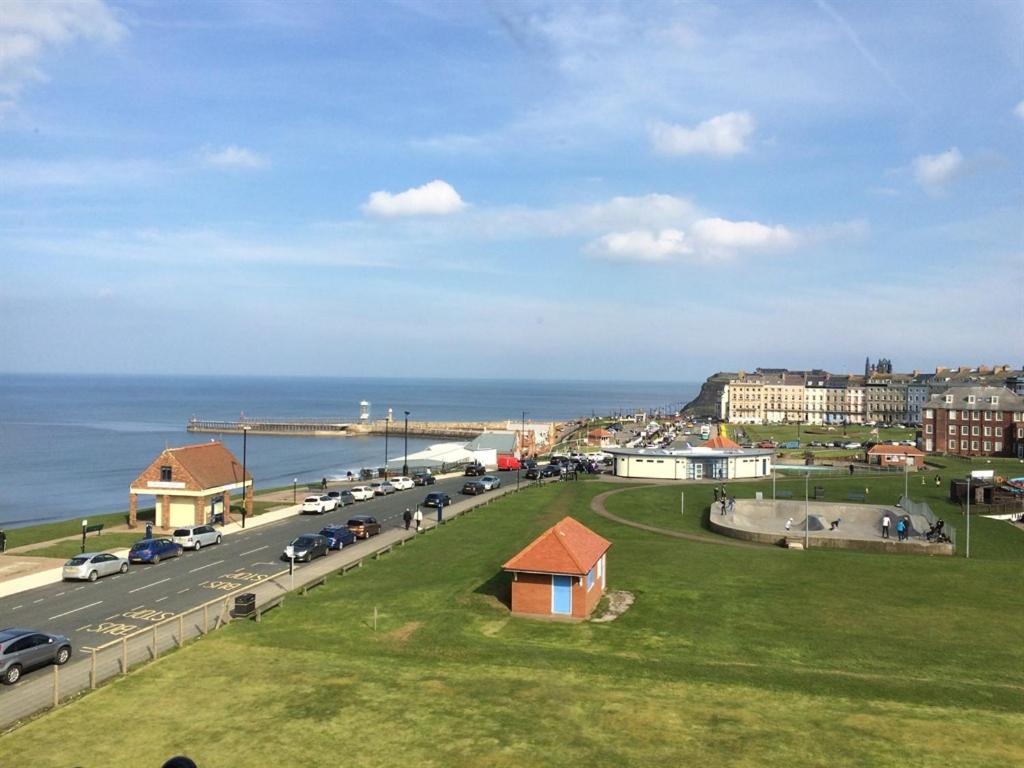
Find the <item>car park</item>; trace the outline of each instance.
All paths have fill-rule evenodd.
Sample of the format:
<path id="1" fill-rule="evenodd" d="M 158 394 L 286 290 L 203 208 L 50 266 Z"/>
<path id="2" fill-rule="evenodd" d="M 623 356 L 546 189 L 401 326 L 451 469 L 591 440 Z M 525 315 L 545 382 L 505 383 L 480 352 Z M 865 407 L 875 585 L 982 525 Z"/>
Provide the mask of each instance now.
<path id="1" fill-rule="evenodd" d="M 471 476 L 481 476 L 486 473 L 486 469 L 483 464 L 477 462 L 467 465 L 464 472 L 464 476 L 470 477 Z"/>
<path id="2" fill-rule="evenodd" d="M 327 504 L 324 500 L 329 497 L 316 495 L 317 496 L 307 496 L 302 503 L 301 514 L 323 514 L 328 511 Z"/>
<path id="3" fill-rule="evenodd" d="M 356 501 L 366 501 L 374 498 L 375 494 L 374 490 L 369 486 L 364 485 L 360 486 L 354 486 L 350 489 L 350 493 Z"/>
<path id="4" fill-rule="evenodd" d="M 381 532 L 381 525 L 374 517 L 367 515 L 359 515 L 351 518 L 347 521 L 347 526 L 357 538 L 367 539 Z"/>
<path id="5" fill-rule="evenodd" d="M 322 536 L 327 540 L 327 545 L 329 550 L 340 550 L 345 546 L 349 546 L 356 543 L 356 536 L 346 525 L 331 525 L 323 528 L 318 534 Z"/>
<path id="6" fill-rule="evenodd" d="M 51 664 L 64 665 L 72 656 L 72 647 L 69 638 L 63 635 L 49 634 L 21 628 L 9 628 L 0 630 L 0 682 L 7 685 L 12 685 L 18 682 L 24 672 Z"/>
<path id="7" fill-rule="evenodd" d="M 436 483 L 436 479 L 433 474 L 428 471 L 418 472 L 413 475 L 413 481 L 415 486 L 421 486 L 432 485 Z"/>
<path id="8" fill-rule="evenodd" d="M 486 490 L 490 491 L 499 488 L 501 484 L 500 478 L 492 475 L 485 475 L 478 480 L 483 484 Z"/>
<path id="9" fill-rule="evenodd" d="M 336 508 L 342 508 L 348 505 L 354 504 L 356 500 L 353 495 L 349 490 L 337 490 L 335 491 L 329 491 L 327 495 L 335 501 Z"/>
<path id="10" fill-rule="evenodd" d="M 62 580 L 85 580 L 94 581 L 103 576 L 127 572 L 129 565 L 127 559 L 108 553 L 83 553 L 68 560 L 64 565 L 62 571 Z"/>
<path id="11" fill-rule="evenodd" d="M 437 507 L 443 507 L 451 505 L 452 503 L 451 497 L 447 493 L 441 492 L 433 492 L 424 497 L 423 506 L 436 508 Z"/>
<path id="12" fill-rule="evenodd" d="M 388 480 L 398 491 L 402 491 L 412 489 L 415 485 L 413 479 L 407 476 L 399 476 Z"/>
<path id="13" fill-rule="evenodd" d="M 152 538 L 138 541 L 131 548 L 128 555 L 129 563 L 144 562 L 158 564 L 161 560 L 179 556 L 184 552 L 182 546 L 168 538 Z"/>
<path id="14" fill-rule="evenodd" d="M 480 480 L 473 480 L 465 483 L 462 488 L 461 492 L 465 495 L 477 495 L 485 493 L 487 489 L 485 485 Z"/>
<path id="15" fill-rule="evenodd" d="M 199 526 L 188 526 L 175 529 L 172 534 L 171 539 L 186 549 L 200 550 L 202 546 L 215 545 L 220 544 L 222 540 L 221 534 L 211 525 L 201 525 Z"/>
<path id="16" fill-rule="evenodd" d="M 286 560 L 305 561 L 310 562 L 317 557 L 325 556 L 328 550 L 326 538 L 319 534 L 301 534 L 286 546 L 282 554 L 282 559 Z"/>

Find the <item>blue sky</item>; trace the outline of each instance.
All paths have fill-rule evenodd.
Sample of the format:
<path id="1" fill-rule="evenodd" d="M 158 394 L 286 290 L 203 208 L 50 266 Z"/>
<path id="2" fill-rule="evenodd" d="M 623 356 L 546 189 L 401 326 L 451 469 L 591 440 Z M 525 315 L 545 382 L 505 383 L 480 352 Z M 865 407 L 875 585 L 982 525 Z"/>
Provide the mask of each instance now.
<path id="1" fill-rule="evenodd" d="M 866 355 L 891 357 L 900 370 L 977 363 L 1024 365 L 1024 227 L 1020 176 L 1024 127 L 1024 4 L 1011 2 L 879 3 L 518 3 L 25 2 L 4 0 L 0 35 L 0 371 L 298 374 L 696 380 L 714 371 L 779 366 L 859 370 Z"/>

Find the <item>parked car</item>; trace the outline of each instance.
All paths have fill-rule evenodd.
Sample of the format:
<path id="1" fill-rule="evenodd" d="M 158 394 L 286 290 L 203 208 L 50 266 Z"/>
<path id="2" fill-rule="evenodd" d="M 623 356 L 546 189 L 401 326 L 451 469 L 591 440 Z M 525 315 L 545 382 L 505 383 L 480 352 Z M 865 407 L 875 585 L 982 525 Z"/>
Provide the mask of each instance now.
<path id="1" fill-rule="evenodd" d="M 72 558 L 63 565 L 62 576 L 63 580 L 84 580 L 95 581 L 100 577 L 117 573 L 125 573 L 129 566 L 127 559 L 108 553 L 83 553 Z"/>
<path id="2" fill-rule="evenodd" d="M 372 499 L 375 495 L 374 489 L 369 486 L 364 485 L 362 486 L 355 486 L 350 489 L 350 493 L 356 501 L 366 501 Z"/>
<path id="3" fill-rule="evenodd" d="M 389 481 L 380 481 L 369 484 L 370 486 L 376 496 L 384 496 L 395 493 L 397 490 L 395 486 Z"/>
<path id="4" fill-rule="evenodd" d="M 531 480 L 535 480 L 541 477 L 541 469 L 536 466 L 528 468 L 524 476 L 527 479 Z"/>
<path id="5" fill-rule="evenodd" d="M 320 496 L 320 499 L 323 504 L 326 511 L 334 511 L 337 507 L 337 502 L 335 498 L 328 494 L 324 494 Z"/>
<path id="6" fill-rule="evenodd" d="M 483 464 L 478 462 L 467 465 L 464 472 L 464 476 L 481 476 L 485 474 L 486 470 Z"/>
<path id="7" fill-rule="evenodd" d="M 500 478 L 492 475 L 485 475 L 478 480 L 484 485 L 486 490 L 490 491 L 499 488 L 501 484 Z"/>
<path id="8" fill-rule="evenodd" d="M 447 493 L 441 492 L 434 492 L 427 494 L 423 502 L 423 506 L 430 507 L 445 507 L 451 505 L 452 503 L 451 497 Z"/>
<path id="9" fill-rule="evenodd" d="M 131 548 L 128 555 L 128 559 L 130 563 L 141 562 L 158 563 L 163 559 L 178 557 L 182 554 L 183 550 L 182 546 L 168 538 L 152 538 L 138 541 Z"/>
<path id="10" fill-rule="evenodd" d="M 170 538 L 184 548 L 199 551 L 202 546 L 221 544 L 222 535 L 211 525 L 201 525 L 199 526 L 189 526 L 175 529 Z"/>
<path id="11" fill-rule="evenodd" d="M 329 497 L 316 495 L 317 496 L 307 496 L 302 503 L 301 514 L 323 514 L 328 511 L 324 499 Z"/>
<path id="12" fill-rule="evenodd" d="M 844 449 L 852 450 L 862 448 L 861 443 L 857 442 L 848 442 L 843 445 Z"/>
<path id="13" fill-rule="evenodd" d="M 0 682 L 7 685 L 13 685 L 19 681 L 23 672 L 39 667 L 51 664 L 63 665 L 71 658 L 72 648 L 70 640 L 65 635 L 49 634 L 27 629 L 16 628 L 0 629 Z"/>
<path id="14" fill-rule="evenodd" d="M 562 473 L 561 465 L 555 464 L 549 464 L 539 469 L 539 475 L 541 478 L 560 477 Z"/>
<path id="15" fill-rule="evenodd" d="M 497 469 L 500 471 L 508 471 L 521 469 L 522 464 L 516 457 L 509 455 L 499 455 L 497 462 Z"/>
<path id="16" fill-rule="evenodd" d="M 414 474 L 413 479 L 414 485 L 421 486 L 432 485 L 436 483 L 436 478 L 428 470 L 423 472 L 418 472 Z"/>
<path id="17" fill-rule="evenodd" d="M 319 534 L 302 534 L 293 540 L 290 544 L 286 546 L 282 554 L 282 559 L 287 560 L 304 561 L 311 562 L 314 558 L 326 555 L 328 550 L 327 538 Z"/>
<path id="18" fill-rule="evenodd" d="M 348 505 L 354 504 L 356 500 L 353 494 L 348 490 L 341 490 L 339 491 L 329 491 L 327 495 L 335 500 L 336 508 L 342 508 Z"/>
<path id="19" fill-rule="evenodd" d="M 402 491 L 411 489 L 415 486 L 413 479 L 407 476 L 401 476 L 393 478 L 389 481 L 398 491 Z"/>
<path id="20" fill-rule="evenodd" d="M 480 480 L 472 480 L 464 484 L 461 491 L 465 495 L 478 495 L 486 492 L 487 488 Z"/>
<path id="21" fill-rule="evenodd" d="M 347 521 L 347 526 L 357 538 L 367 539 L 381 532 L 381 525 L 374 517 L 367 515 L 359 515 L 351 518 Z"/>
<path id="22" fill-rule="evenodd" d="M 347 526 L 341 525 L 331 525 L 323 528 L 318 534 L 326 538 L 328 549 L 333 550 L 340 550 L 344 547 L 356 543 L 356 536 Z"/>

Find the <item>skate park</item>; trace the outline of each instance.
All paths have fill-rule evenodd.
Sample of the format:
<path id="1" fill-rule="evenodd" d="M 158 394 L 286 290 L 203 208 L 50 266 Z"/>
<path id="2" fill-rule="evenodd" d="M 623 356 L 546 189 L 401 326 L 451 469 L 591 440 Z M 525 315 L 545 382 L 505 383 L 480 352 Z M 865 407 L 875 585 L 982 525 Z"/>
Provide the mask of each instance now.
<path id="1" fill-rule="evenodd" d="M 727 514 L 721 514 L 718 505 L 712 506 L 708 520 L 710 528 L 717 533 L 739 539 L 794 548 L 807 547 L 879 552 L 933 555 L 953 555 L 955 550 L 955 532 L 949 524 L 944 527 L 945 534 L 953 540 L 942 541 L 929 540 L 927 533 L 935 523 L 934 516 L 914 505 L 908 505 L 909 511 L 894 505 L 862 503 L 834 503 L 801 500 L 737 499 Z M 896 525 L 902 518 L 907 526 L 906 540 L 899 541 Z M 883 538 L 883 520 L 887 514 L 891 520 L 889 538 Z M 834 528 L 833 521 L 840 521 Z"/>

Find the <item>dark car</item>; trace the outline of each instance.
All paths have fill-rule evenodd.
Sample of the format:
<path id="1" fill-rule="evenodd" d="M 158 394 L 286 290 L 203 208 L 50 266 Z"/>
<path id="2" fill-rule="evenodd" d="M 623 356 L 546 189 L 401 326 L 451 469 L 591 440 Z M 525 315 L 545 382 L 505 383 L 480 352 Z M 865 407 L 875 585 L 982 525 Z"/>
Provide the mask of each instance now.
<path id="1" fill-rule="evenodd" d="M 477 462 L 466 466 L 464 474 L 466 476 L 481 476 L 486 473 L 486 469 L 483 464 Z"/>
<path id="2" fill-rule="evenodd" d="M 347 526 L 357 538 L 367 539 L 381 532 L 381 525 L 374 517 L 367 515 L 359 515 L 348 520 Z"/>
<path id="3" fill-rule="evenodd" d="M 282 555 L 282 559 L 287 560 L 291 559 L 310 562 L 317 557 L 324 556 L 328 553 L 328 544 L 325 536 L 318 534 L 302 534 L 293 540 L 290 544 L 286 546 Z"/>
<path id="4" fill-rule="evenodd" d="M 452 501 L 448 493 L 440 492 L 432 492 L 426 496 L 423 502 L 423 506 L 430 507 L 443 507 L 451 505 Z"/>
<path id="5" fill-rule="evenodd" d="M 525 474 L 525 478 L 531 480 L 535 480 L 541 477 L 541 469 L 536 466 L 533 466 L 528 469 Z"/>
<path id="6" fill-rule="evenodd" d="M 318 534 L 326 538 L 328 549 L 337 550 L 341 550 L 344 546 L 348 546 L 356 543 L 356 536 L 347 526 L 341 525 L 325 526 Z"/>
<path id="7" fill-rule="evenodd" d="M 141 539 L 131 547 L 128 556 L 129 561 L 133 563 L 140 562 L 158 563 L 163 559 L 181 556 L 184 547 L 168 538 Z"/>
<path id="8" fill-rule="evenodd" d="M 39 667 L 51 664 L 63 665 L 70 659 L 72 652 L 70 640 L 66 636 L 48 634 L 27 629 L 9 628 L 0 630 L 0 682 L 7 685 L 13 685 L 20 679 L 23 672 Z"/>
<path id="9" fill-rule="evenodd" d="M 422 486 L 431 485 L 436 483 L 436 479 L 432 474 L 424 472 L 413 474 L 413 481 L 415 486 Z"/>
<path id="10" fill-rule="evenodd" d="M 485 493 L 487 489 L 483 483 L 477 480 L 473 480 L 465 483 L 462 488 L 461 492 L 465 495 L 476 495 Z"/>
<path id="11" fill-rule="evenodd" d="M 540 468 L 540 477 L 544 478 L 559 477 L 562 473 L 561 465 L 555 464 L 551 464 Z"/>
<path id="12" fill-rule="evenodd" d="M 336 501 L 337 507 L 342 507 L 356 503 L 356 499 L 350 491 L 346 490 L 342 490 L 338 491 L 330 491 L 326 494 Z"/>

